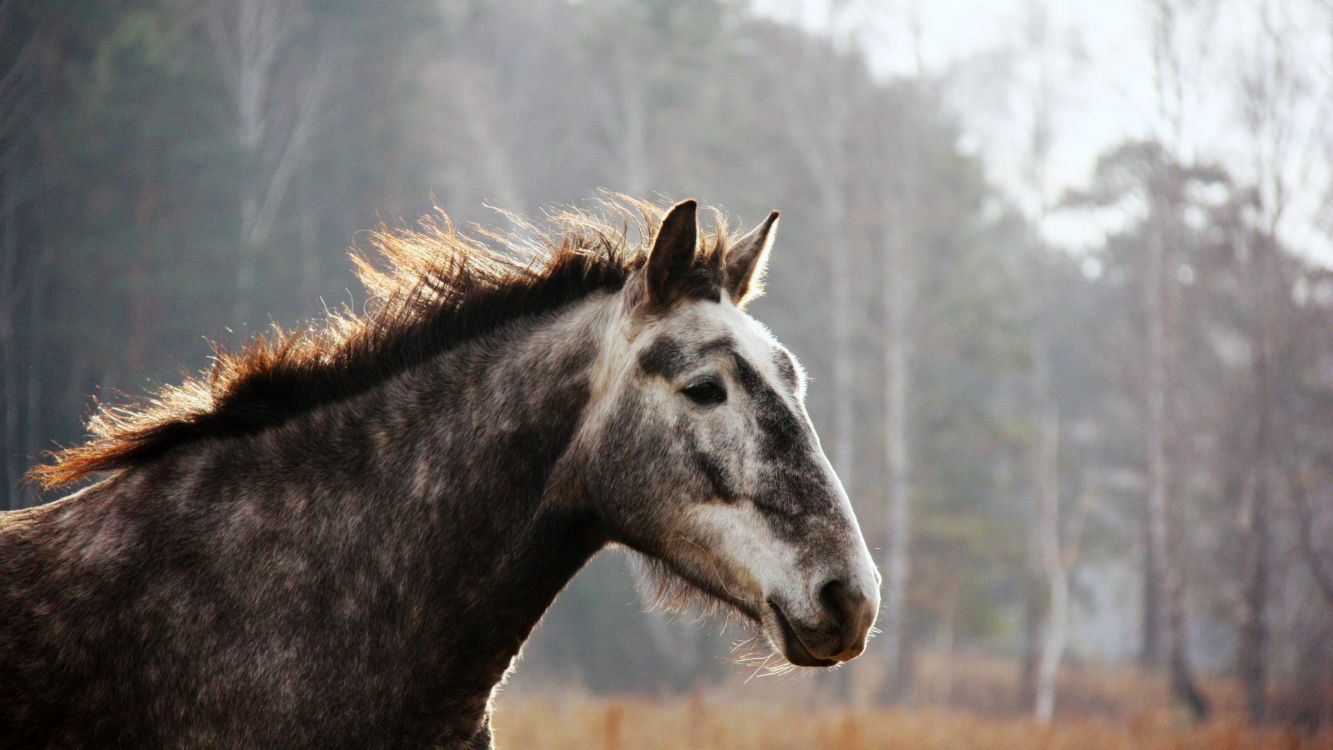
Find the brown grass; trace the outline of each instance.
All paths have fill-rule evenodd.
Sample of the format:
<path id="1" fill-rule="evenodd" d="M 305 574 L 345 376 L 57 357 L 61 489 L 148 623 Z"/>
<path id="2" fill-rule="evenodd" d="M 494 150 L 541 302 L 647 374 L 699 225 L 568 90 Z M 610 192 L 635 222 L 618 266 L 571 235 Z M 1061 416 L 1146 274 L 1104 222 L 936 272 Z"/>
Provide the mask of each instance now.
<path id="1" fill-rule="evenodd" d="M 1175 750 L 1214 748 L 1225 750 L 1311 750 L 1333 748 L 1333 730 L 1312 736 L 1283 728 L 1256 729 L 1226 716 L 1198 726 L 1188 726 L 1150 714 L 1124 723 L 1097 718 L 1065 718 L 1045 727 L 1025 718 L 987 716 L 966 711 L 934 709 L 863 709 L 829 706 L 810 709 L 798 703 L 749 700 L 702 695 L 658 700 L 645 698 L 601 698 L 565 691 L 502 699 L 496 717 L 497 746 L 530 750 L 729 750 L 745 748 L 820 750 Z"/>
<path id="2" fill-rule="evenodd" d="M 1201 685 L 1214 710 L 1210 721 L 1194 725 L 1181 709 L 1172 707 L 1164 675 L 1131 667 L 1066 665 L 1059 681 L 1056 722 L 1043 726 L 1030 719 L 1017 698 L 1017 664 L 1001 657 L 924 654 L 918 661 L 917 690 L 905 707 L 848 706 L 832 697 L 831 682 L 807 672 L 746 680 L 747 672 L 725 684 L 677 697 L 595 697 L 579 689 L 522 680 L 501 696 L 495 718 L 497 746 L 512 750 L 733 750 L 744 748 L 822 750 L 1127 750 L 1333 750 L 1333 726 L 1313 735 L 1280 725 L 1257 728 L 1245 721 L 1239 687 L 1233 679 L 1208 678 Z M 873 662 L 847 675 L 853 696 L 873 689 Z M 1277 714 L 1292 700 L 1293 686 L 1275 686 L 1270 701 Z M 1333 697 L 1333 686 L 1303 697 L 1326 706 Z"/>

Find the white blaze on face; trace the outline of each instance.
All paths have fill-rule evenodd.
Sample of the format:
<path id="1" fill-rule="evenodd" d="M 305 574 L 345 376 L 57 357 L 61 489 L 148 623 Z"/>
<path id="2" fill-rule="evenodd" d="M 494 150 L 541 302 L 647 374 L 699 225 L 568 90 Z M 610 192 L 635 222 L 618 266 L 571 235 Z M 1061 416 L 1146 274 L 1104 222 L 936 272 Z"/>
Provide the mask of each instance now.
<path id="1" fill-rule="evenodd" d="M 691 513 L 693 522 L 714 553 L 733 574 L 734 581 L 723 581 L 731 594 L 749 603 L 759 612 L 765 609 L 764 599 L 774 592 L 783 591 L 790 587 L 798 570 L 797 551 L 793 546 L 778 539 L 755 505 L 743 502 L 733 504 L 713 503 L 696 506 Z"/>
<path id="2" fill-rule="evenodd" d="M 803 620 L 818 619 L 820 615 L 819 587 L 835 577 L 872 600 L 872 609 L 877 611 L 879 604 L 879 577 L 849 501 L 839 485 L 837 489 L 839 497 L 838 510 L 845 517 L 848 533 L 844 552 L 806 566 L 801 565 L 799 545 L 776 535 L 758 507 L 751 502 L 702 504 L 693 508 L 690 515 L 699 536 L 703 538 L 725 569 L 733 571 L 730 581 L 723 581 L 730 593 L 750 603 L 762 612 L 766 609 L 766 599 L 778 598 L 789 616 Z"/>

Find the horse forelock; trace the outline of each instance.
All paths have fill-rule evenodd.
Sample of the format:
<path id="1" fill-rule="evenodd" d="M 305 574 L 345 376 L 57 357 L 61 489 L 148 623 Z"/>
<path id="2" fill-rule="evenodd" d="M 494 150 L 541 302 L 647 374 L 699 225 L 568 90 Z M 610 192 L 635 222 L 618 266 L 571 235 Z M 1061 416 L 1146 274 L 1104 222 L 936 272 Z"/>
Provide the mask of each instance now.
<path id="1" fill-rule="evenodd" d="M 33 468 L 27 476 L 49 490 L 103 471 L 115 471 L 141 464 L 181 444 L 196 440 L 252 434 L 333 402 L 355 396 L 432 357 L 522 317 L 550 312 L 598 292 L 618 292 L 634 279 L 647 258 L 648 241 L 660 225 L 664 212 L 658 205 L 622 195 L 606 194 L 590 210 L 570 209 L 556 213 L 541 225 L 507 214 L 516 229 L 506 233 L 478 226 L 474 237 L 460 232 L 443 212 L 421 221 L 417 229 L 381 229 L 370 235 L 375 257 L 353 256 L 357 274 L 369 297 L 363 313 L 346 307 L 293 332 L 276 326 L 232 352 L 216 344 L 210 370 L 157 390 L 144 399 L 120 404 L 99 404 L 89 422 L 87 442 L 51 453 L 52 462 Z M 726 229 L 720 214 L 715 212 L 717 232 L 702 240 L 695 265 L 706 270 L 727 247 Z M 632 284 L 626 298 L 642 293 Z"/>

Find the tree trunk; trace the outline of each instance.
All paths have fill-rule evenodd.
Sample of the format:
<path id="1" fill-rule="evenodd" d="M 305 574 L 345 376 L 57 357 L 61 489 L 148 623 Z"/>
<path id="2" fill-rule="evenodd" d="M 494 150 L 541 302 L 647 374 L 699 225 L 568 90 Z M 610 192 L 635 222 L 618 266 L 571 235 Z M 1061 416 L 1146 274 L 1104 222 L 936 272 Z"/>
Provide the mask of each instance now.
<path id="1" fill-rule="evenodd" d="M 906 604 L 909 569 L 910 519 L 910 457 L 908 439 L 908 393 L 910 385 L 908 317 L 912 281 L 900 217 L 892 216 L 886 227 L 885 278 L 882 283 L 883 305 L 887 317 L 884 353 L 885 389 L 885 461 L 888 477 L 888 492 L 884 523 L 886 541 L 883 565 L 886 575 L 884 584 L 885 604 L 880 622 L 881 633 L 876 644 L 882 650 L 885 667 L 884 695 L 891 701 L 896 698 L 900 687 L 900 664 L 903 634 L 906 624 Z"/>
<path id="2" fill-rule="evenodd" d="M 1147 476 L 1147 500 L 1144 585 L 1144 623 L 1142 661 L 1155 665 L 1161 657 L 1158 641 L 1167 558 L 1165 552 L 1167 516 L 1166 495 L 1167 482 L 1164 441 L 1166 388 L 1165 377 L 1165 327 L 1162 293 L 1165 241 L 1160 225 L 1160 217 L 1152 216 L 1147 239 L 1147 254 L 1144 275 L 1144 306 L 1147 317 L 1147 353 L 1146 416 L 1144 429 Z"/>
<path id="3" fill-rule="evenodd" d="M 943 607 L 939 629 L 940 633 L 937 642 L 937 651 L 944 665 L 933 703 L 947 709 L 952 707 L 952 698 L 955 681 L 955 653 L 957 638 L 958 613 L 961 597 L 962 577 L 952 576 L 943 584 Z"/>
<path id="4" fill-rule="evenodd" d="M 1208 714 L 1207 702 L 1195 683 L 1188 661 L 1186 615 L 1186 590 L 1181 550 L 1184 538 L 1179 509 L 1168 499 L 1170 480 L 1166 451 L 1166 424 L 1168 403 L 1167 362 L 1166 258 L 1168 237 L 1164 214 L 1166 203 L 1161 185 L 1153 188 L 1154 201 L 1147 240 L 1147 259 L 1144 285 L 1148 332 L 1147 418 L 1145 428 L 1148 476 L 1149 545 L 1155 547 L 1153 577 L 1165 596 L 1167 623 L 1167 657 L 1173 698 L 1188 708 L 1197 720 Z"/>
<path id="5" fill-rule="evenodd" d="M 1018 695 L 1018 709 L 1024 711 L 1035 710 L 1037 691 L 1037 679 L 1040 650 L 1042 609 L 1039 588 L 1034 577 L 1025 576 L 1026 581 L 1023 599 L 1022 648 Z"/>
<path id="6" fill-rule="evenodd" d="M 1161 612 L 1162 588 L 1159 576 L 1161 566 L 1158 560 L 1160 546 L 1154 539 L 1152 514 L 1150 506 L 1145 503 L 1143 515 L 1144 543 L 1142 562 L 1141 617 L 1140 646 L 1138 660 L 1140 665 L 1146 668 L 1152 668 L 1160 666 L 1162 660 L 1161 635 Z"/>
<path id="7" fill-rule="evenodd" d="M 1047 618 L 1037 672 L 1034 718 L 1040 723 L 1050 723 L 1054 713 L 1057 673 L 1068 639 L 1069 601 L 1069 578 L 1063 553 L 1060 535 L 1059 490 L 1059 431 L 1058 414 L 1054 405 L 1047 403 L 1041 411 L 1037 433 L 1035 492 L 1037 529 L 1041 563 L 1048 590 Z"/>
<path id="8" fill-rule="evenodd" d="M 1257 298 L 1253 335 L 1257 421 L 1254 446 L 1254 469 L 1253 490 L 1245 520 L 1248 549 L 1244 591 L 1244 610 L 1238 659 L 1247 712 L 1254 723 L 1263 721 L 1266 711 L 1266 617 L 1270 555 L 1269 510 L 1270 503 L 1273 429 L 1271 420 L 1273 351 L 1272 318 L 1272 298 L 1275 293 L 1273 268 L 1276 238 L 1266 237 L 1257 255 Z"/>
<path id="9" fill-rule="evenodd" d="M 1238 661 L 1245 697 L 1245 706 L 1252 722 L 1261 722 L 1265 714 L 1266 669 L 1265 662 L 1266 628 L 1265 618 L 1268 582 L 1269 552 L 1268 514 L 1269 492 L 1266 470 L 1261 461 L 1258 468 L 1249 516 L 1248 540 L 1249 546 L 1244 589 L 1244 612 Z M 1261 414 L 1261 425 L 1268 420 Z"/>

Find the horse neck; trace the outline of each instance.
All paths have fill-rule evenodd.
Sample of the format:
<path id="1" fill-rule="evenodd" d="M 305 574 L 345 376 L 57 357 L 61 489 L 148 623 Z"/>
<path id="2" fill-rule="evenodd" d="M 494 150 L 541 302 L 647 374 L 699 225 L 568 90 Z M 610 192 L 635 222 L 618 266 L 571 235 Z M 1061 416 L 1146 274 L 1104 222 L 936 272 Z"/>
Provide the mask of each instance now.
<path id="1" fill-rule="evenodd" d="M 450 351 L 386 388 L 371 423 L 377 452 L 373 462 L 395 474 L 391 496 L 380 488 L 377 505 L 402 509 L 401 532 L 416 535 L 420 564 L 443 576 L 442 606 L 448 607 L 447 636 L 479 639 L 456 647 L 457 654 L 495 653 L 501 672 L 553 598 L 604 541 L 603 532 L 584 502 L 571 467 L 577 460 L 570 449 L 590 396 L 590 368 L 597 355 L 596 327 L 614 299 L 603 295 L 538 318 L 524 319 L 493 334 Z"/>
<path id="2" fill-rule="evenodd" d="M 453 577 L 454 617 L 476 626 L 475 639 L 457 648 L 463 654 L 496 654 L 493 673 L 496 680 L 560 589 L 605 542 L 604 533 L 580 491 L 572 443 L 590 397 L 590 369 L 598 354 L 595 332 L 613 298 L 601 296 L 552 315 L 517 325 L 490 339 L 460 348 L 418 372 L 399 408 L 385 408 L 386 465 L 406 467 L 403 491 L 434 536 L 426 541 L 425 555 Z M 451 626 L 449 635 L 457 638 L 459 629 Z"/>
<path id="3" fill-rule="evenodd" d="M 351 571 L 343 596 L 383 610 L 375 620 L 389 622 L 404 651 L 411 651 L 414 679 L 427 693 L 420 699 L 444 713 L 469 713 L 479 708 L 555 595 L 606 540 L 601 528 L 580 496 L 569 450 L 589 397 L 589 371 L 598 349 L 597 328 L 617 297 L 600 295 L 550 314 L 520 320 L 478 340 L 465 343 L 353 400 L 333 405 L 245 441 L 194 472 L 199 491 L 238 493 L 255 506 L 269 507 L 288 529 L 277 555 L 307 554 L 325 569 Z M 228 477 L 229 488 L 209 490 L 218 476 Z"/>

